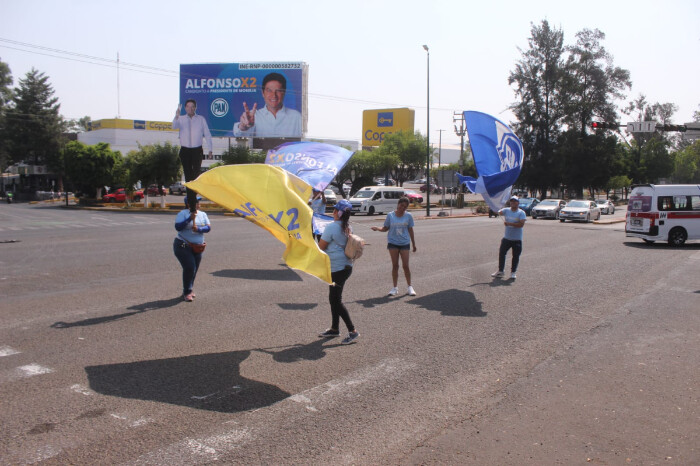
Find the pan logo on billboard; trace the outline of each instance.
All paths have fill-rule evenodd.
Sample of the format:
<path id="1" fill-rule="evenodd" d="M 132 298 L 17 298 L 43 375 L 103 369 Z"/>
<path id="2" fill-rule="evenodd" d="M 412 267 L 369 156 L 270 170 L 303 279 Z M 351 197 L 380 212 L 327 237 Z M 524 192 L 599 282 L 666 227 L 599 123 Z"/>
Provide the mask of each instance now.
<path id="1" fill-rule="evenodd" d="M 217 98 L 211 102 L 210 108 L 211 114 L 217 117 L 224 117 L 228 113 L 229 109 L 229 104 L 225 99 L 221 98 Z"/>

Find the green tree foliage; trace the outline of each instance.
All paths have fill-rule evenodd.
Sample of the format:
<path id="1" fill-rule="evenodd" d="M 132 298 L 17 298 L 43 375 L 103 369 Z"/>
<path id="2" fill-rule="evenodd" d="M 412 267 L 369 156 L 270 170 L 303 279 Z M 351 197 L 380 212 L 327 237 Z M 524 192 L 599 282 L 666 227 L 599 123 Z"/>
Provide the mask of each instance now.
<path id="1" fill-rule="evenodd" d="M 657 134 L 644 145 L 641 148 L 640 152 L 638 181 L 642 183 L 656 183 L 661 179 L 669 177 L 674 173 L 674 159 L 668 150 L 670 143 L 667 139 Z"/>
<path id="2" fill-rule="evenodd" d="M 539 26 L 531 24 L 531 35 L 528 41 L 529 46 L 527 50 L 520 50 L 521 58 L 516 64 L 515 70 L 511 72 L 508 81 L 510 85 L 515 87 L 515 93 L 518 101 L 510 106 L 518 120 L 514 128 L 522 141 L 526 159 L 519 182 L 543 192 L 559 184 L 561 166 L 554 158 L 554 152 L 564 116 L 561 93 L 563 70 L 564 36 L 562 30 L 552 29 L 547 21 L 543 20 Z"/>
<path id="3" fill-rule="evenodd" d="M 6 111 L 12 103 L 13 91 L 12 87 L 13 81 L 12 75 L 9 66 L 0 60 L 0 172 L 4 171 L 8 165 L 9 153 L 6 141 L 6 134 L 5 126 L 6 122 L 5 115 Z"/>
<path id="4" fill-rule="evenodd" d="M 392 178 L 396 181 L 397 185 L 402 186 L 405 181 L 412 179 L 426 167 L 427 151 L 427 141 L 425 137 L 418 132 L 413 133 L 400 131 L 386 136 L 376 151 L 387 158 L 386 161 L 392 164 L 385 168 L 389 168 Z M 431 148 L 430 156 L 434 155 L 434 149 Z"/>
<path id="5" fill-rule="evenodd" d="M 676 183 L 691 184 L 700 184 L 700 140 L 694 141 L 694 143 L 675 153 L 674 162 L 674 166 L 673 181 Z"/>
<path id="6" fill-rule="evenodd" d="M 59 113 L 60 105 L 47 76 L 33 68 L 24 78 L 19 80 L 19 88 L 15 90 L 13 97 L 13 106 L 6 111 L 6 126 L 5 138 L 8 143 L 10 156 L 13 162 L 23 161 L 27 163 L 38 165 L 45 164 L 50 166 L 61 165 L 53 160 L 58 156 L 61 144 L 62 119 Z"/>
<path id="7" fill-rule="evenodd" d="M 248 147 L 235 145 L 231 147 L 221 155 L 222 163 L 226 165 L 237 164 L 265 163 L 266 156 L 264 152 L 260 151 L 251 151 Z"/>
<path id="8" fill-rule="evenodd" d="M 394 156 L 385 154 L 377 150 L 371 151 L 358 150 L 353 155 L 345 166 L 336 176 L 331 184 L 335 186 L 342 192 L 343 183 L 349 182 L 351 186 L 350 193 L 352 195 L 362 187 L 374 184 L 373 178 L 381 175 L 386 172 L 387 168 L 394 166 L 399 160 Z"/>
<path id="9" fill-rule="evenodd" d="M 631 87 L 630 72 L 613 65 L 613 58 L 600 43 L 605 39 L 605 34 L 599 30 L 585 29 L 576 34 L 576 44 L 566 48 L 569 54 L 566 62 L 562 92 L 565 117 L 564 121 L 570 129 L 578 130 L 584 136 L 594 117 L 606 121 L 612 122 L 617 120 L 615 99 L 624 99 L 623 92 Z"/>
<path id="10" fill-rule="evenodd" d="M 122 155 L 117 151 L 112 151 L 107 143 L 99 143 L 92 146 L 76 141 L 70 141 L 62 150 L 62 155 L 65 162 L 65 171 L 66 175 L 73 185 L 76 192 L 89 193 L 95 193 L 95 197 L 99 197 L 101 189 L 108 185 L 114 185 L 114 181 L 118 179 L 118 169 L 122 162 Z"/>
<path id="11" fill-rule="evenodd" d="M 145 189 L 149 184 L 156 184 L 159 186 L 167 186 L 181 177 L 181 163 L 179 157 L 179 147 L 167 142 L 164 144 L 156 144 L 144 146 L 139 146 L 139 151 L 132 151 L 129 155 L 125 168 L 126 172 L 126 177 L 129 182 L 128 186 L 133 186 L 136 181 L 140 181 Z"/>

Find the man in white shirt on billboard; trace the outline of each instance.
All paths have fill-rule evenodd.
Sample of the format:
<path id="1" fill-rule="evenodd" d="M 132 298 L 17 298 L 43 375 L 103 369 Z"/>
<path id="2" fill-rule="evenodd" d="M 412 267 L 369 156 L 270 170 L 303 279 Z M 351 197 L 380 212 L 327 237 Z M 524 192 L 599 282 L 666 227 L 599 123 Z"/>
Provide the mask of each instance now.
<path id="1" fill-rule="evenodd" d="M 205 139 L 208 147 L 208 154 L 211 159 L 213 150 L 211 134 L 206 121 L 203 116 L 195 114 L 197 105 L 195 99 L 188 99 L 185 105 L 186 115 L 179 115 L 183 105 L 179 104 L 172 126 L 175 129 L 179 129 L 180 149 L 179 154 L 183 168 L 186 183 L 195 179 L 200 175 L 203 156 L 202 140 Z M 187 195 L 188 203 L 192 212 L 197 212 L 192 210 L 196 204 L 196 193 L 187 187 Z"/>
<path id="2" fill-rule="evenodd" d="M 302 137 L 302 124 L 301 115 L 299 111 L 285 107 L 283 103 L 286 91 L 286 78 L 279 73 L 274 72 L 265 76 L 262 85 L 262 92 L 266 106 L 258 110 L 256 102 L 251 109 L 247 103 L 243 103 L 244 110 L 238 122 L 233 125 L 234 137 Z"/>

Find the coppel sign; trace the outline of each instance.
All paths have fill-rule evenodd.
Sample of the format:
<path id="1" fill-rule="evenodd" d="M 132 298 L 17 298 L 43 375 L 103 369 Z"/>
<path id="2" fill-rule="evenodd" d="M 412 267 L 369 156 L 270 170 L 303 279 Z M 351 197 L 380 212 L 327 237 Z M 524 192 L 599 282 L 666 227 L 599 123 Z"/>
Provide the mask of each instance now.
<path id="1" fill-rule="evenodd" d="M 367 110 L 363 111 L 363 127 L 362 146 L 379 146 L 386 135 L 400 131 L 414 132 L 414 127 L 415 113 L 413 109 L 405 108 L 396 108 L 392 109 L 383 109 Z"/>
<path id="2" fill-rule="evenodd" d="M 217 137 L 302 137 L 306 129 L 307 116 L 306 112 L 307 104 L 306 85 L 309 66 L 303 62 L 261 62 L 259 63 L 224 63 L 180 64 L 180 102 L 183 106 L 182 115 L 186 100 L 193 99 L 197 102 L 197 113 L 206 119 L 212 136 Z M 239 122 L 247 106 L 251 120 L 245 131 L 239 129 Z M 268 82 L 267 89 L 263 89 L 264 82 Z"/>

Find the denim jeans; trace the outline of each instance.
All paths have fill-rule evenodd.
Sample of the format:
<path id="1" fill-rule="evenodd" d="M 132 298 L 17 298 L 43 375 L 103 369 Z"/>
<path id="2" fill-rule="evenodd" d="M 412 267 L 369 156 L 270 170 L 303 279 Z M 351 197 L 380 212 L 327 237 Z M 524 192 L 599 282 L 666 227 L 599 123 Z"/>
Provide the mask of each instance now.
<path id="1" fill-rule="evenodd" d="M 195 279 L 201 260 L 203 254 L 195 254 L 187 243 L 176 237 L 173 244 L 174 253 L 181 265 L 183 270 L 182 276 L 183 286 L 183 295 L 186 295 L 192 292 Z"/>

